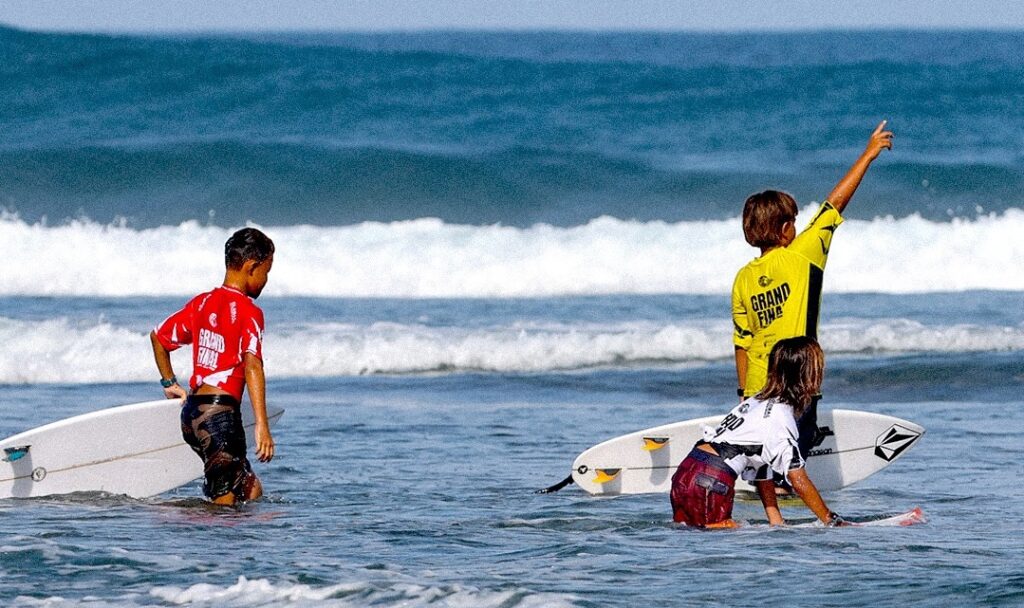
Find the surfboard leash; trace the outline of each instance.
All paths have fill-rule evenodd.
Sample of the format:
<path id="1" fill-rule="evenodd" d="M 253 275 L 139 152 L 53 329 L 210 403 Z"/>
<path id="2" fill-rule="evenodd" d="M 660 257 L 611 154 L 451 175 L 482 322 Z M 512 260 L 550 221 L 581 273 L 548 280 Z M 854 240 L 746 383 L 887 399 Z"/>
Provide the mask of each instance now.
<path id="1" fill-rule="evenodd" d="M 575 483 L 571 474 L 561 481 L 549 487 L 542 489 L 537 490 L 535 493 L 540 494 L 545 494 L 557 492 L 566 486 Z"/>

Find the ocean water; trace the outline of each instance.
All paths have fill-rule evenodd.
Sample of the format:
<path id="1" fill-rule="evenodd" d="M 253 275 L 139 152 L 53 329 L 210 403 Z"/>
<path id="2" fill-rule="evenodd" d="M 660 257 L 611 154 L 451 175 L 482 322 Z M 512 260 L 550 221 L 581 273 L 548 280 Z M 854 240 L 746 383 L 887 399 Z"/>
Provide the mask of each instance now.
<path id="1" fill-rule="evenodd" d="M 279 456 L 258 468 L 267 498 L 235 509 L 215 509 L 202 502 L 199 482 L 146 501 L 95 494 L 0 502 L 0 601 L 9 606 L 550 606 L 723 605 L 875 606 L 879 604 L 1013 606 L 1024 604 L 1020 441 L 1024 426 L 1024 244 L 1024 74 L 1019 59 L 1024 33 L 832 32 L 778 35 L 503 33 L 343 34 L 147 37 L 50 34 L 0 29 L 0 405 L 0 437 L 94 409 L 160 397 L 146 335 L 155 323 L 222 276 L 222 243 L 239 225 L 259 225 L 276 241 L 278 253 L 265 295 L 268 398 L 287 410 L 275 433 Z M 924 439 L 896 463 L 868 480 L 824 496 L 834 510 L 855 519 L 923 507 L 929 523 L 908 528 L 687 530 L 673 526 L 666 495 L 593 499 L 572 486 L 550 496 L 533 493 L 565 477 L 576 454 L 595 443 L 640 428 L 726 411 L 735 398 L 728 296 L 734 271 L 756 254 L 742 239 L 738 211 L 749 192 L 773 186 L 790 190 L 809 217 L 884 117 L 896 133 L 895 147 L 872 167 L 832 245 L 819 336 L 829 358 L 822 407 L 861 409 L 907 418 L 927 428 Z M 739 502 L 736 516 L 753 524 L 764 519 L 758 503 Z M 187 352 L 174 356 L 179 377 L 190 369 Z M 791 503 L 786 516 L 806 520 L 808 511 Z"/>

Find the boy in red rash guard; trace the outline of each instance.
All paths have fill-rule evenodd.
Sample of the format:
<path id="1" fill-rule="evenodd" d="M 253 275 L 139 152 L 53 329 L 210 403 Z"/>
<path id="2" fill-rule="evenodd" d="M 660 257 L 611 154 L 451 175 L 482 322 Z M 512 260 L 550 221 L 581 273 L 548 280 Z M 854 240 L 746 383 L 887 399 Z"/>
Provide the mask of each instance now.
<path id="1" fill-rule="evenodd" d="M 230 505 L 262 496 L 262 486 L 246 457 L 246 442 L 241 421 L 240 404 L 243 391 L 247 386 L 256 422 L 255 430 L 256 454 L 261 462 L 270 462 L 275 452 L 266 412 L 265 381 L 262 358 L 263 313 L 254 301 L 265 287 L 273 262 L 274 244 L 265 234 L 254 228 L 245 228 L 234 233 L 225 244 L 225 278 L 221 286 L 195 297 L 151 332 L 151 341 L 165 396 L 183 400 L 181 419 L 183 437 L 204 462 L 204 492 L 214 503 Z M 186 344 L 193 346 L 193 371 L 188 392 L 177 383 L 169 353 Z"/>

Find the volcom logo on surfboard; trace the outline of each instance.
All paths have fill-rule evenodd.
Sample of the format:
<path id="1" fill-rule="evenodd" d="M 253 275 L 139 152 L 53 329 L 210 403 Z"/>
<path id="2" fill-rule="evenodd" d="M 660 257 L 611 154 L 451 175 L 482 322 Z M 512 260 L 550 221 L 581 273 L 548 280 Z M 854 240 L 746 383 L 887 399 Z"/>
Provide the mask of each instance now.
<path id="1" fill-rule="evenodd" d="M 920 433 L 911 430 L 895 423 L 885 432 L 878 436 L 875 443 L 875 455 L 884 460 L 890 462 L 911 446 L 920 437 Z"/>

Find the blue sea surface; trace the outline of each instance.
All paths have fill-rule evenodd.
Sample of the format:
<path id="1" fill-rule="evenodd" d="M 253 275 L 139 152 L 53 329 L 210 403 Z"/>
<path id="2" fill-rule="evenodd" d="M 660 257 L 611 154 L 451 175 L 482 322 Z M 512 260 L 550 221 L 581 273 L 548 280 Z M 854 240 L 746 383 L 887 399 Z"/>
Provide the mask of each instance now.
<path id="1" fill-rule="evenodd" d="M 261 606 L 635 606 L 639 605 L 1016 606 L 1024 604 L 1020 443 L 1024 420 L 1024 241 L 1024 79 L 1021 32 L 831 32 L 772 35 L 464 32 L 141 37 L 42 33 L 0 28 L 0 324 L 0 438 L 75 414 L 160 397 L 147 333 L 191 296 L 220 282 L 224 239 L 241 224 L 257 224 L 276 240 L 275 265 L 263 297 L 268 400 L 287 411 L 274 431 L 278 456 L 257 468 L 267 497 L 233 510 L 204 503 L 199 482 L 144 500 L 98 494 L 0 501 L 0 602 L 14 607 Z M 909 527 L 768 529 L 758 502 L 738 502 L 739 530 L 707 532 L 675 527 L 666 495 L 594 498 L 571 486 L 548 496 L 534 493 L 564 478 L 579 451 L 617 435 L 669 422 L 726 412 L 735 401 L 729 292 L 734 271 L 758 253 L 744 243 L 738 214 L 749 192 L 775 186 L 794 192 L 804 212 L 826 196 L 883 118 L 896 133 L 895 146 L 873 165 L 836 235 L 826 275 L 819 336 L 828 356 L 822 407 L 867 410 L 911 420 L 928 430 L 920 442 L 878 475 L 825 496 L 830 508 L 854 520 L 922 508 L 929 522 Z M 806 522 L 808 510 L 787 502 L 785 516 Z M 174 356 L 179 378 L 189 374 L 188 352 Z"/>
<path id="2" fill-rule="evenodd" d="M 915 421 L 928 429 L 924 438 L 893 465 L 860 484 L 825 495 L 832 509 L 852 518 L 890 514 L 921 506 L 929 522 L 908 528 L 770 530 L 761 525 L 733 532 L 700 532 L 676 527 L 665 495 L 594 498 L 571 486 L 548 496 L 533 493 L 567 476 L 573 457 L 590 445 L 633 430 L 728 410 L 734 373 L 729 360 L 611 362 L 588 368 L 526 372 L 443 370 L 415 373 L 276 378 L 270 358 L 268 396 L 287 412 L 274 432 L 279 454 L 269 465 L 255 465 L 267 489 L 266 499 L 235 509 L 216 509 L 201 502 L 199 481 L 147 501 L 101 495 L 1 501 L 0 594 L 13 606 L 235 606 L 358 605 L 601 606 L 667 602 L 673 605 L 702 606 L 759 586 L 786 590 L 787 604 L 864 607 L 901 599 L 919 605 L 1018 605 L 1024 593 L 1019 567 L 1023 495 L 1005 476 L 1022 471 L 1014 461 L 1024 410 L 1020 397 L 1024 352 L 859 354 L 830 356 L 823 406 L 879 412 Z M 727 300 L 635 297 L 568 300 L 406 302 L 267 300 L 269 355 L 275 330 L 313 314 L 355 323 L 395 322 L 444 307 L 449 319 L 474 326 L 521 318 L 646 318 L 666 323 L 701 319 Z M 7 407 L 0 435 L 107 406 L 159 397 L 155 382 L 3 384 L 0 397 Z M 157 300 L 131 306 L 92 302 L 114 324 L 134 327 L 172 301 Z M 765 520 L 758 502 L 739 502 L 736 517 L 753 522 Z M 19 310 L 53 313 L 65 300 L 18 302 Z M 805 521 L 810 514 L 796 503 L 783 507 L 787 517 Z M 996 297 L 1020 310 L 1020 295 Z M 844 304 L 833 297 L 825 305 L 842 311 Z M 897 306 L 897 298 L 884 298 L 879 308 Z"/>
<path id="3" fill-rule="evenodd" d="M 680 529 L 671 523 L 666 495 L 595 499 L 570 486 L 556 495 L 535 495 L 532 491 L 562 478 L 575 454 L 594 442 L 641 427 L 722 410 L 728 398 L 679 399 L 642 387 L 672 387 L 673 372 L 639 371 L 620 375 L 614 387 L 602 373 L 575 374 L 550 380 L 534 377 L 365 378 L 271 383 L 272 400 L 289 408 L 277 432 L 279 457 L 258 469 L 268 489 L 265 500 L 234 510 L 217 510 L 198 502 L 199 483 L 149 501 L 100 496 L 4 501 L 1 592 L 9 605 L 206 606 L 374 605 L 599 606 L 665 602 L 696 607 L 736 596 L 737 589 L 785 589 L 789 605 L 867 606 L 899 600 L 919 605 L 1019 605 L 1023 592 L 1020 572 L 1021 492 L 1004 478 L 1023 419 L 1018 401 L 924 401 L 904 392 L 893 402 L 848 402 L 834 398 L 829 404 L 881 412 L 924 423 L 929 434 L 901 460 L 869 480 L 826 496 L 832 508 L 851 517 L 895 512 L 921 505 L 930 522 L 910 528 L 816 529 L 772 530 L 760 527 L 716 534 Z M 152 398 L 151 385 L 4 388 L 4 402 L 57 417 L 117 401 Z M 758 504 L 739 503 L 737 517 L 764 520 Z M 806 519 L 806 510 L 790 505 L 786 516 Z M 22 414 L 10 422 L 34 425 L 35 417 Z"/>
<path id="4" fill-rule="evenodd" d="M 686 220 L 731 217 L 749 192 L 774 185 L 792 190 L 799 200 L 822 198 L 856 155 L 873 126 L 886 117 L 896 132 L 896 155 L 874 169 L 851 216 L 922 214 L 930 218 L 966 217 L 1019 205 L 1024 117 L 1024 70 L 1019 61 L 1024 33 L 834 32 L 768 35 L 505 33 L 462 33 L 150 38 L 26 32 L 0 28 L 0 120 L 6 126 L 0 148 L 0 202 L 29 221 L 86 216 L 101 223 L 122 217 L 141 227 L 199 219 L 234 225 L 250 219 L 266 225 L 337 225 L 435 216 L 453 223 L 576 224 L 601 215 L 640 220 Z"/>

